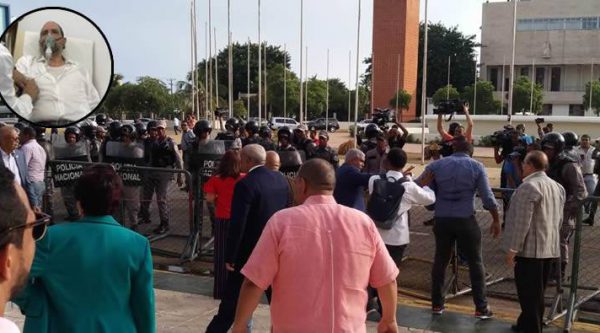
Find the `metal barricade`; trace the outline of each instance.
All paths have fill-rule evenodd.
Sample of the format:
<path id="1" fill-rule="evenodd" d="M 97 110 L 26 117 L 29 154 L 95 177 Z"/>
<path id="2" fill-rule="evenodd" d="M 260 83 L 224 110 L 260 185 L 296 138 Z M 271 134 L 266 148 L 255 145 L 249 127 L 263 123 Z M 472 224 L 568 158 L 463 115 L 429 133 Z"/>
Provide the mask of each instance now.
<path id="1" fill-rule="evenodd" d="M 600 197 L 589 196 L 585 201 L 577 217 L 574 239 L 569 296 L 564 314 L 566 316 L 564 330 L 566 332 L 570 332 L 574 321 L 581 310 L 598 313 L 597 307 L 589 303 L 594 300 L 600 302 L 599 296 L 600 292 L 600 242 L 600 229 L 597 224 L 600 223 L 600 218 L 596 217 L 591 219 L 591 226 L 584 226 L 583 221 L 584 215 L 591 206 L 600 204 Z M 590 321 L 596 324 L 600 324 L 596 317 L 596 321 Z"/>

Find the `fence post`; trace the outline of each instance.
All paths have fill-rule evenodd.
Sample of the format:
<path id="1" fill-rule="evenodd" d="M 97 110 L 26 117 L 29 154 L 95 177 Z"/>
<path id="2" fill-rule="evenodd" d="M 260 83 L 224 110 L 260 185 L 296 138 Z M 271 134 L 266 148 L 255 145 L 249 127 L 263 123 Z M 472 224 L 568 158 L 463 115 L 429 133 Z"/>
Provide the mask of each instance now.
<path id="1" fill-rule="evenodd" d="M 575 315 L 575 306 L 577 298 L 577 294 L 579 279 L 579 271 L 581 255 L 582 227 L 583 213 L 583 205 L 585 201 L 583 201 L 581 206 L 578 211 L 576 221 L 574 252 L 573 257 L 571 279 L 570 294 L 567 309 L 567 314 L 565 320 L 564 332 L 570 332 L 571 330 Z"/>

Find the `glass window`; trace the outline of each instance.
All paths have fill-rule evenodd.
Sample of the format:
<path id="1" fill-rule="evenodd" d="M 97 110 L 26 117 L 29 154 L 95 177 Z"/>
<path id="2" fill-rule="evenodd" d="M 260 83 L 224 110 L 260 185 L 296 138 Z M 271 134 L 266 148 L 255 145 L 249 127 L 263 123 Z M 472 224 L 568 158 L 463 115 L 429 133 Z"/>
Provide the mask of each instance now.
<path id="1" fill-rule="evenodd" d="M 581 104 L 572 104 L 570 105 L 569 106 L 569 116 L 584 116 L 585 111 L 583 105 Z"/>
<path id="2" fill-rule="evenodd" d="M 561 73 L 561 68 L 559 67 L 553 67 L 551 73 L 551 91 L 560 91 Z"/>
<path id="3" fill-rule="evenodd" d="M 542 88 L 544 87 L 545 77 L 545 68 L 541 67 L 540 68 L 536 68 L 536 84 L 540 84 L 542 87 Z"/>
<path id="4" fill-rule="evenodd" d="M 587 30 L 597 30 L 598 28 L 598 18 L 596 17 L 592 17 L 594 18 L 583 18 L 582 23 L 582 29 Z"/>
<path id="5" fill-rule="evenodd" d="M 489 79 L 494 87 L 495 92 L 496 91 L 499 91 L 498 86 L 498 77 L 499 69 L 496 67 L 490 69 L 490 74 Z"/>
<path id="6" fill-rule="evenodd" d="M 568 18 L 566 19 L 565 20 L 565 29 L 568 30 L 581 30 L 582 26 L 582 18 Z"/>
<path id="7" fill-rule="evenodd" d="M 532 30 L 533 20 L 531 19 L 519 19 L 517 23 L 517 30 L 520 31 L 530 31 Z"/>
<path id="8" fill-rule="evenodd" d="M 530 77 L 529 76 L 529 67 L 522 67 L 520 70 L 520 76 Z"/>
<path id="9" fill-rule="evenodd" d="M 543 104 L 542 109 L 542 111 L 538 114 L 541 115 L 552 115 L 553 105 L 551 104 Z"/>
<path id="10" fill-rule="evenodd" d="M 548 23 L 547 30 L 563 30 L 564 28 L 564 19 L 563 19 L 551 18 L 553 19 L 548 19 Z"/>
<path id="11" fill-rule="evenodd" d="M 532 30 L 539 31 L 543 31 L 547 30 L 547 19 L 534 19 L 532 25 Z"/>

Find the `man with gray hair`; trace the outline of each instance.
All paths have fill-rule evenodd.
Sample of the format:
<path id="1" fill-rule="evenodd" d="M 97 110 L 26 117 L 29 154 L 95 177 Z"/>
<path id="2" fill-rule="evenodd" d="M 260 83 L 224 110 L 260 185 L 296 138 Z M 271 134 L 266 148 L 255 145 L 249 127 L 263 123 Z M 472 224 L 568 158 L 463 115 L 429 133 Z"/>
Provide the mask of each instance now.
<path id="1" fill-rule="evenodd" d="M 33 105 L 33 109 L 28 112 L 19 112 L 20 116 L 37 123 L 48 123 L 52 125 L 62 126 L 81 119 L 94 110 L 101 100 L 89 74 L 84 68 L 74 61 L 66 57 L 64 53 L 67 41 L 61 26 L 55 22 L 49 21 L 44 24 L 40 32 L 39 44 L 40 54 L 36 56 L 26 55 L 20 58 L 16 63 L 16 67 L 26 78 L 34 79 L 40 91 L 38 98 Z"/>
<path id="2" fill-rule="evenodd" d="M 337 203 L 353 208 L 357 209 L 361 211 L 365 211 L 365 201 L 364 197 L 365 193 L 365 189 L 368 185 L 369 180 L 371 175 L 367 173 L 361 173 L 365 163 L 365 155 L 360 149 L 352 148 L 345 154 L 345 163 L 336 170 L 336 185 L 333 195 Z"/>
<path id="3" fill-rule="evenodd" d="M 235 184 L 231 207 L 231 222 L 227 242 L 225 261 L 229 272 L 226 283 L 225 294 L 222 299 L 218 312 L 207 327 L 207 332 L 227 332 L 233 323 L 240 290 L 244 279 L 240 271 L 247 261 L 262 233 L 264 227 L 273 214 L 287 207 L 290 189 L 289 184 L 284 175 L 279 172 L 270 170 L 264 166 L 266 161 L 266 151 L 260 144 L 250 144 L 243 147 L 241 151 L 241 171 L 248 174 Z"/>

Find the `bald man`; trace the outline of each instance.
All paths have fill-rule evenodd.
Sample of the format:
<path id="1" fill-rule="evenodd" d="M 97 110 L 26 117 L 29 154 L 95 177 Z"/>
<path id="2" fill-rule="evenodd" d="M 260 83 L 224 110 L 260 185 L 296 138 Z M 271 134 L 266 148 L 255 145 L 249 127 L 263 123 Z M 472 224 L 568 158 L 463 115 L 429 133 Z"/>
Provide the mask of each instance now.
<path id="1" fill-rule="evenodd" d="M 266 156 L 266 162 L 265 166 L 269 169 L 275 171 L 279 171 L 281 164 L 280 158 L 278 153 L 274 151 L 267 151 Z"/>
<path id="2" fill-rule="evenodd" d="M 507 264 L 514 269 L 515 282 L 522 312 L 513 328 L 514 331 L 541 333 L 543 328 L 544 300 L 545 289 L 554 264 L 560 257 L 560 233 L 563 217 L 562 211 L 565 201 L 565 190 L 561 185 L 547 176 L 545 172 L 549 164 L 547 156 L 542 151 L 532 151 L 526 155 L 523 167 L 524 181 L 515 191 L 511 199 L 507 214 L 503 246 L 507 253 L 506 258 Z"/>
<path id="3" fill-rule="evenodd" d="M 236 314 L 233 332 L 245 332 L 245 324 L 250 318 L 264 291 L 271 285 L 273 292 L 271 307 L 272 332 L 366 332 L 366 322 L 367 285 L 375 286 L 380 294 L 383 312 L 377 332 L 397 332 L 396 315 L 397 292 L 395 280 L 399 272 L 388 252 L 372 220 L 362 212 L 336 203 L 333 194 L 335 183 L 335 173 L 332 165 L 323 159 L 313 159 L 306 162 L 300 169 L 295 181 L 295 198 L 301 205 L 278 212 L 268 222 L 250 258 L 241 271 L 245 277 Z"/>
<path id="4" fill-rule="evenodd" d="M 73 60 L 65 57 L 64 53 L 67 43 L 67 39 L 61 26 L 55 22 L 49 21 L 44 24 L 40 32 L 39 45 L 39 56 L 25 55 L 16 62 L 16 69 L 29 79 L 34 79 L 40 91 L 37 101 L 33 105 L 33 110 L 29 112 L 19 112 L 21 116 L 31 121 L 51 125 L 59 126 L 82 119 L 93 110 L 101 100 L 88 72 Z"/>
<path id="5" fill-rule="evenodd" d="M 227 332 L 232 325 L 238 300 L 239 293 L 243 280 L 240 270 L 244 266 L 263 231 L 264 226 L 274 213 L 291 205 L 288 182 L 282 173 L 270 170 L 265 167 L 267 153 L 261 145 L 255 144 L 248 144 L 241 149 L 241 171 L 248 174 L 235 184 L 231 207 L 231 222 L 228 236 L 225 260 L 227 269 L 230 271 L 227 279 L 225 291 L 217 313 L 207 328 L 207 332 Z"/>

